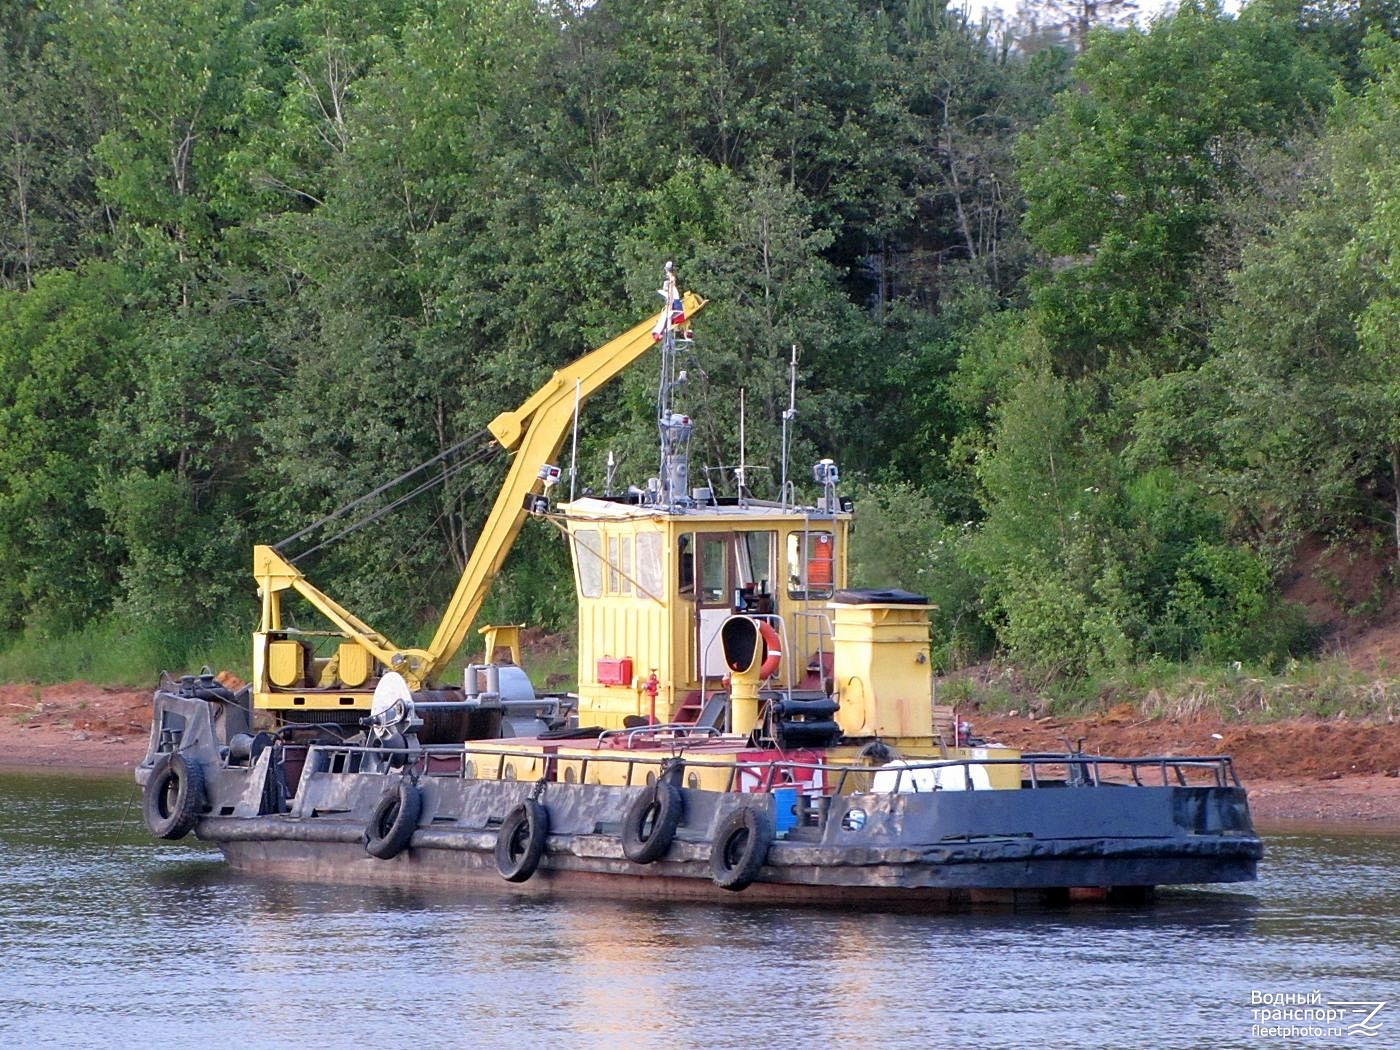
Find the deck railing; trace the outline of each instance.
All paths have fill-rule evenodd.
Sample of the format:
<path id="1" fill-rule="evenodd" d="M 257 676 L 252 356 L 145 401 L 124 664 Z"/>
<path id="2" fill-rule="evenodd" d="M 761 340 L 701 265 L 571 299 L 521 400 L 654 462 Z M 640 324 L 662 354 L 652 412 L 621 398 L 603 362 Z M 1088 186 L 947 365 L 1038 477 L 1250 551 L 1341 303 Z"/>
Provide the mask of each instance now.
<path id="1" fill-rule="evenodd" d="M 688 751 L 684 755 L 614 750 L 560 755 L 535 748 L 483 748 L 465 744 L 394 748 L 334 743 L 309 745 L 307 767 L 320 772 L 368 772 L 377 767 L 387 774 L 409 768 L 421 775 L 496 780 L 556 780 L 560 762 L 578 764 L 577 783 L 586 783 L 591 765 L 625 765 L 623 776 L 608 779 L 626 786 L 654 782 L 666 764 L 680 759 L 686 770 L 719 769 L 727 772 L 725 791 L 769 792 L 781 788 L 796 788 L 804 794 L 839 795 L 855 793 L 916 793 L 930 790 L 989 789 L 987 771 L 999 767 L 1021 767 L 1021 789 L 1201 786 L 1238 787 L 1242 785 L 1229 756 L 1152 756 L 1128 758 L 1077 753 L 1029 753 L 1013 758 L 921 759 L 886 765 L 858 765 L 780 757 L 764 761 L 707 758 Z M 529 762 L 532 776 L 515 776 L 514 766 Z M 706 736 L 698 733 L 694 739 L 677 744 L 704 745 Z M 893 787 L 874 788 L 875 776 Z"/>

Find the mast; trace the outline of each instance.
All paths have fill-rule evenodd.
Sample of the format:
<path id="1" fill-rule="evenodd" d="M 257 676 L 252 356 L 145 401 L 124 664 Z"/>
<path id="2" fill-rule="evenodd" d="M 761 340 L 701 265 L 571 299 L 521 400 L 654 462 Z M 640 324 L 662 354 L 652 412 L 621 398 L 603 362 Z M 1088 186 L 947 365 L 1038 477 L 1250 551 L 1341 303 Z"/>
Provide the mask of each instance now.
<path id="1" fill-rule="evenodd" d="M 791 344 L 791 355 L 789 372 L 790 390 L 789 405 L 782 415 L 781 456 L 781 474 L 780 503 L 785 510 L 788 504 L 789 486 L 788 472 L 790 444 L 790 429 L 794 425 L 797 414 L 795 397 L 798 351 L 797 343 Z"/>
<path id="2" fill-rule="evenodd" d="M 667 262 L 664 269 L 663 283 L 658 292 L 666 303 L 653 335 L 661 348 L 661 372 L 658 396 L 658 430 L 660 442 L 660 466 L 658 483 L 651 497 L 659 504 L 668 507 L 688 503 L 690 499 L 688 446 L 693 427 L 690 417 L 673 409 L 672 396 L 674 389 L 684 384 L 688 378 L 685 370 L 678 370 L 676 356 L 677 326 L 685 324 L 686 315 L 675 277 L 673 263 Z"/>

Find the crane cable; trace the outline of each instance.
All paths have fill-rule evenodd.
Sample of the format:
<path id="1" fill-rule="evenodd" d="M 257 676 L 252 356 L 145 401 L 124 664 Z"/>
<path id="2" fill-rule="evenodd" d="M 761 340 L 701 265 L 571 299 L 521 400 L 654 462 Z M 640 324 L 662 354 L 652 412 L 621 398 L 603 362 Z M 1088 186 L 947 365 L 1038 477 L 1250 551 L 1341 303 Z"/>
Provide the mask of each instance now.
<path id="1" fill-rule="evenodd" d="M 480 447 L 473 453 L 451 464 L 443 471 L 420 483 L 414 488 L 375 511 L 355 520 L 321 542 L 289 559 L 290 563 L 294 564 L 315 552 L 371 524 L 428 489 L 446 482 L 467 467 L 491 458 L 499 451 L 499 446 L 487 430 L 483 429 L 469 437 L 442 451 L 405 472 L 341 506 L 334 511 L 274 545 L 278 550 L 338 519 L 424 470 L 448 459 L 473 443 L 480 443 Z"/>

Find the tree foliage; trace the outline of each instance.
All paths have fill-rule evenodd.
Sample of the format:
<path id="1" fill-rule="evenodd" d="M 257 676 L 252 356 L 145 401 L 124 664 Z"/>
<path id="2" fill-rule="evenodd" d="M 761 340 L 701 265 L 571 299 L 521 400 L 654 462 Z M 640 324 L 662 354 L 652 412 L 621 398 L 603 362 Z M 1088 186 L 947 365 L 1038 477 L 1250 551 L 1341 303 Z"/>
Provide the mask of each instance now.
<path id="1" fill-rule="evenodd" d="M 0 624 L 10 629 L 26 622 L 42 628 L 72 628 L 109 607 L 115 596 L 114 543 L 94 499 L 102 476 L 94 448 L 99 438 L 98 421 L 108 401 L 130 383 L 133 325 L 125 309 L 126 277 L 118 267 L 93 261 L 76 270 L 45 273 L 28 292 L 6 291 L 0 298 L 0 430 L 0 549 L 10 570 L 0 594 Z"/>
<path id="2" fill-rule="evenodd" d="M 1400 416 L 1395 4 L 1253 0 L 1237 17 L 1201 0 L 1142 28 L 1101 25 L 1074 43 L 993 31 L 935 2 L 453 0 L 17 0 L 0 15 L 0 550 L 0 629 L 67 629 L 104 617 L 199 624 L 248 613 L 247 546 L 283 538 L 433 456 L 440 487 L 317 554 L 309 571 L 361 615 L 402 636 L 428 629 L 469 553 L 501 467 L 478 456 L 483 426 L 560 366 L 651 311 L 661 262 L 674 259 L 685 284 L 709 298 L 680 398 L 700 421 L 694 451 L 724 491 L 742 457 L 752 491 L 777 493 L 790 357 L 797 356 L 793 463 L 834 454 L 868 493 L 855 562 L 863 583 L 900 582 L 936 595 L 945 664 L 1000 652 L 1060 675 L 1151 658 L 1275 659 L 1306 642 L 1280 610 L 1271 572 L 1297 535 L 1384 527 L 1400 541 Z M 592 403 L 579 438 L 584 483 L 600 487 L 610 452 L 629 481 L 654 471 L 653 377 L 636 368 Z M 561 621 L 570 615 L 558 542 L 526 534 L 491 613 Z M 386 512 L 413 483 L 403 482 L 365 510 Z"/>

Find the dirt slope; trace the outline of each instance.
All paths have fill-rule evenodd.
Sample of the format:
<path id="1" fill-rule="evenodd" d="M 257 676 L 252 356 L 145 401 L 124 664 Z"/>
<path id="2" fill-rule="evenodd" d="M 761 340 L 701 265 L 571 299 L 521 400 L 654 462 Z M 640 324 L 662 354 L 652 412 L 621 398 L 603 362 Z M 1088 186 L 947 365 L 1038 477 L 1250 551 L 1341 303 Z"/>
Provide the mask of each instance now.
<path id="1" fill-rule="evenodd" d="M 1293 568 L 1280 587 L 1283 598 L 1304 608 L 1310 621 L 1321 628 L 1323 652 L 1341 657 L 1352 669 L 1369 674 L 1400 676 L 1400 587 L 1396 587 L 1396 568 L 1393 552 L 1364 546 L 1334 547 L 1314 538 L 1302 541 L 1294 555 Z"/>
<path id="2" fill-rule="evenodd" d="M 109 770 L 133 767 L 144 754 L 151 721 L 151 691 L 114 689 L 78 682 L 54 686 L 0 685 L 0 766 L 55 766 L 70 765 L 91 770 Z"/>

